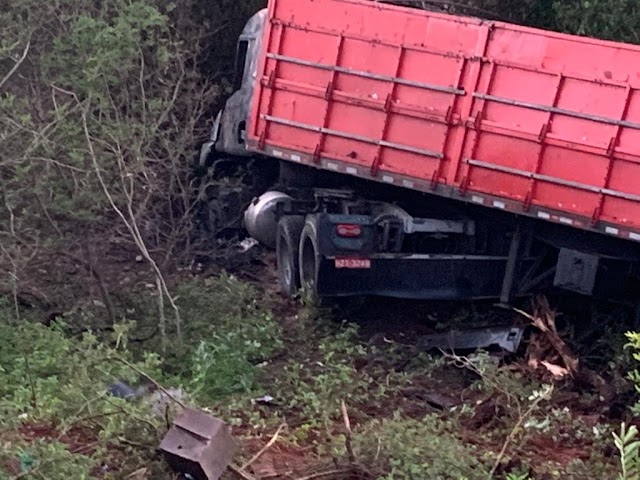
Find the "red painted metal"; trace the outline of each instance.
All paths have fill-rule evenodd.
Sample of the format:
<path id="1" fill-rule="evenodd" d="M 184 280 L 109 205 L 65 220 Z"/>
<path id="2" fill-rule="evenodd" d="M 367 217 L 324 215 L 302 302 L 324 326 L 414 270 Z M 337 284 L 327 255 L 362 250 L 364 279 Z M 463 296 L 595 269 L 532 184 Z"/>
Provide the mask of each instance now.
<path id="1" fill-rule="evenodd" d="M 459 17 L 361 0 L 269 0 L 269 16 L 248 132 L 249 149 L 270 155 L 398 185 L 457 198 L 640 241 L 640 47 L 543 31 L 502 23 Z"/>

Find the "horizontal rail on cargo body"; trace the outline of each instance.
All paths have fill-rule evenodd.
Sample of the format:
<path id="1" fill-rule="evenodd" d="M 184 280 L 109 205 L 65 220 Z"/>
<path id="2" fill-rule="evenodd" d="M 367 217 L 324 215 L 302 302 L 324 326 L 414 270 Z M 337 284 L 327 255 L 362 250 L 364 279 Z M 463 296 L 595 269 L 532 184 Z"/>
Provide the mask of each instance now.
<path id="1" fill-rule="evenodd" d="M 485 100 L 494 101 L 498 103 L 509 105 L 522 107 L 540 111 L 555 113 L 571 117 L 598 122 L 619 126 L 627 127 L 640 130 L 640 123 L 637 123 L 624 120 L 620 120 L 608 117 L 587 114 L 571 110 L 539 104 L 520 101 L 476 92 L 472 96 Z"/>
<path id="2" fill-rule="evenodd" d="M 616 225 L 606 221 L 599 221 L 597 227 L 590 218 L 547 207 L 534 205 L 529 208 L 521 201 L 509 198 L 500 197 L 495 194 L 475 191 L 471 192 L 442 184 L 433 185 L 429 180 L 422 180 L 388 171 L 381 171 L 380 177 L 372 174 L 369 167 L 362 165 L 358 165 L 333 157 L 321 156 L 320 161 L 322 167 L 333 171 L 371 179 L 383 183 L 392 184 L 421 191 L 435 194 L 441 197 L 451 198 L 480 205 L 492 205 L 499 209 L 521 214 L 531 217 L 544 219 L 557 223 L 575 226 L 586 230 L 630 240 L 640 243 L 640 232 L 634 231 L 632 226 Z M 313 158 L 313 154 L 291 149 L 290 145 L 269 144 L 266 149 L 259 149 L 256 140 L 251 147 L 271 156 L 309 165 L 313 165 L 317 163 Z"/>
<path id="3" fill-rule="evenodd" d="M 419 148 L 397 143 L 384 141 L 336 130 L 303 123 L 268 115 L 262 113 L 261 118 L 266 121 L 310 131 L 358 141 L 384 147 L 386 147 L 426 156 L 439 159 L 444 159 L 444 153 Z"/>
<path id="4" fill-rule="evenodd" d="M 343 91 L 334 89 L 331 93 L 331 100 L 349 105 L 355 105 L 386 113 L 388 112 L 397 113 L 408 117 L 431 121 L 449 125 L 459 125 L 451 121 L 447 122 L 447 112 L 433 110 L 413 104 L 405 103 L 395 100 L 389 105 L 385 99 L 377 99 L 370 96 L 362 96 L 356 95 Z M 326 100 L 327 98 L 327 88 L 307 84 L 303 84 L 289 80 L 275 79 L 274 81 L 275 89 L 288 92 L 297 93 Z M 268 86 L 268 79 L 262 81 L 262 86 Z"/>
<path id="5" fill-rule="evenodd" d="M 278 19 L 272 19 L 271 23 L 307 33 L 316 33 L 335 37 L 340 36 L 346 39 L 368 42 L 372 42 L 381 46 L 397 48 L 401 46 L 400 44 L 369 36 L 357 34 L 347 31 L 343 31 L 338 33 L 334 30 L 318 27 L 312 27 L 308 25 L 301 25 L 291 22 L 284 22 Z M 448 58 L 463 59 L 478 58 L 476 57 L 469 57 L 453 51 L 445 51 L 437 50 L 424 46 L 424 44 L 404 44 L 402 48 L 411 51 L 436 55 Z"/>
<path id="6" fill-rule="evenodd" d="M 562 179 L 557 177 L 536 173 L 514 168 L 499 165 L 474 159 L 466 159 L 465 161 L 470 165 L 514 175 L 547 182 L 559 185 L 592 192 L 633 201 L 640 201 L 640 195 L 636 195 L 605 188 L 596 187 L 591 185 L 581 183 Z"/>
<path id="7" fill-rule="evenodd" d="M 465 95 L 466 91 L 462 89 L 414 81 L 392 76 L 376 74 L 350 68 L 318 63 L 278 54 L 268 53 L 267 58 L 303 66 L 311 67 L 334 72 L 347 74 L 375 80 L 388 82 L 392 82 L 404 85 L 426 89 L 433 91 L 458 95 Z"/>
<path id="8" fill-rule="evenodd" d="M 524 64 L 519 62 L 509 61 L 492 57 L 482 57 L 481 60 L 483 63 L 492 64 L 498 67 L 504 67 L 510 69 L 520 70 L 524 72 L 540 74 L 556 77 L 560 76 L 569 80 L 577 80 L 617 88 L 627 88 L 636 89 L 639 87 L 630 84 L 630 81 L 608 79 L 605 81 L 591 75 L 582 74 L 576 71 L 570 71 L 552 70 L 537 66 Z M 465 58 L 470 59 L 473 57 L 466 57 Z"/>

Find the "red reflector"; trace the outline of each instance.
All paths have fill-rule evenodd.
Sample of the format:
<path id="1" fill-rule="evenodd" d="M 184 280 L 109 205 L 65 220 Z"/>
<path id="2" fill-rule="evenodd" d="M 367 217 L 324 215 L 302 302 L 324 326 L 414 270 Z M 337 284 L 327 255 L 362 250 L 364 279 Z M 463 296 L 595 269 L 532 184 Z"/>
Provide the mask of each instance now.
<path id="1" fill-rule="evenodd" d="M 354 224 L 339 224 L 336 228 L 336 232 L 338 236 L 351 238 L 360 237 L 362 234 L 362 229 L 360 225 Z"/>

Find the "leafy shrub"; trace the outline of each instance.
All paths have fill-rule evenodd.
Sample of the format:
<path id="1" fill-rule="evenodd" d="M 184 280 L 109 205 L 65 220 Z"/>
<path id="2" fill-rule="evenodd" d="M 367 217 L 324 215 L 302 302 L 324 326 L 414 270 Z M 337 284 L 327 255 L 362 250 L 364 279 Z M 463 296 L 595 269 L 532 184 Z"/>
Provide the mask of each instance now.
<path id="1" fill-rule="evenodd" d="M 88 230 L 114 223 L 112 202 L 130 219 L 135 217 L 140 233 L 146 242 L 174 248 L 192 233 L 193 190 L 190 184 L 195 147 L 207 134 L 211 106 L 221 89 L 210 83 L 198 70 L 198 49 L 218 19 L 210 19 L 206 26 L 202 17 L 191 16 L 197 0 L 179 0 L 172 2 L 153 0 L 86 2 L 79 0 L 48 2 L 21 0 L 6 5 L 0 13 L 0 62 L 15 72 L 3 81 L 0 103 L 0 176 L 3 186 L 0 201 L 0 236 L 6 235 L 5 242 L 22 234 L 32 246 L 38 238 L 67 245 L 64 240 L 82 241 Z"/>
<path id="2" fill-rule="evenodd" d="M 487 479 L 489 470 L 477 459 L 478 455 L 473 447 L 462 442 L 452 431 L 452 426 L 433 414 L 418 420 L 404 418 L 398 413 L 392 419 L 374 420 L 357 429 L 354 433 L 354 452 L 357 460 L 371 470 L 379 480 L 403 479 L 463 480 Z"/>
<path id="3" fill-rule="evenodd" d="M 80 339 L 65 337 L 61 326 L 47 327 L 42 325 L 25 323 L 18 326 L 0 325 L 0 336 L 3 340 L 3 347 L 0 351 L 0 363 L 4 380 L 0 385 L 0 395 L 10 408 L 6 413 L 28 413 L 30 418 L 65 418 L 76 413 L 82 398 L 88 399 L 90 394 L 106 390 L 107 386 L 116 380 L 135 382 L 140 375 L 116 358 L 127 358 L 131 355 L 125 350 L 117 350 L 100 341 L 92 333 L 87 333 Z M 158 375 L 159 358 L 155 354 L 145 353 L 143 362 L 137 364 L 143 371 Z"/>
<path id="4" fill-rule="evenodd" d="M 281 330 L 265 303 L 266 299 L 250 285 L 240 281 L 235 276 L 223 275 L 206 279 L 195 279 L 180 286 L 177 291 L 185 325 L 187 341 L 193 343 L 194 351 L 186 361 L 187 369 L 180 374 L 186 376 L 194 394 L 204 400 L 216 400 L 231 394 L 250 391 L 256 384 L 257 365 L 267 360 L 282 347 Z"/>
<path id="5" fill-rule="evenodd" d="M 94 464 L 88 456 L 71 453 L 66 445 L 58 441 L 46 441 L 39 438 L 29 444 L 20 442 L 0 454 L 0 459 L 12 460 L 13 469 L 26 475 L 19 478 L 46 478 L 50 480 L 66 480 L 70 478 L 81 479 L 90 479 Z M 18 477 L 5 477 L 0 468 L 0 480 Z"/>
<path id="6" fill-rule="evenodd" d="M 235 349 L 231 343 L 227 343 L 224 337 L 216 336 L 213 341 L 201 342 L 192 357 L 192 377 L 190 383 L 194 395 L 204 399 L 217 400 L 235 393 L 248 392 L 255 386 L 256 367 L 250 363 L 242 350 Z"/>
<path id="7" fill-rule="evenodd" d="M 26 323 L 15 326 L 0 323 L 0 336 L 3 340 L 3 347 L 0 351 L 0 373 L 3 380 L 0 384 L 0 413 L 3 429 L 0 433 L 0 444 L 5 442 L 0 465 L 21 462 L 21 472 L 27 479 L 31 470 L 47 478 L 67 478 L 70 471 L 81 476 L 88 469 L 104 463 L 112 468 L 128 471 L 149 463 L 153 457 L 161 420 L 153 416 L 148 405 L 143 402 L 130 402 L 106 395 L 107 387 L 117 379 L 134 383 L 140 375 L 133 369 L 140 370 L 159 377 L 157 355 L 145 354 L 142 362 L 135 362 L 125 347 L 126 326 L 116 328 L 118 340 L 114 346 L 99 342 L 93 334 L 86 334 L 80 339 L 66 337 L 59 326 L 50 327 Z M 74 431 L 81 431 L 79 453 L 73 453 L 64 440 Z M 32 441 L 24 431 L 46 427 L 48 438 Z M 113 458 L 114 444 L 118 444 L 116 451 L 129 457 L 126 465 Z M 149 445 L 148 449 L 140 449 L 140 445 Z"/>
<path id="8" fill-rule="evenodd" d="M 181 310 L 185 324 L 185 336 L 207 340 L 208 336 L 233 330 L 237 337 L 263 339 L 265 345 L 279 345 L 280 330 L 269 308 L 269 299 L 253 286 L 231 275 L 224 274 L 204 279 L 198 278 L 182 283 L 176 288 L 177 303 Z M 252 354 L 260 357 L 260 347 L 256 347 Z"/>
<path id="9" fill-rule="evenodd" d="M 640 455 L 639 457 L 640 441 L 638 438 L 638 431 L 636 427 L 632 425 L 628 429 L 624 423 L 621 426 L 620 434 L 613 433 L 614 441 L 615 445 L 619 452 L 620 456 L 620 472 L 617 480 L 637 480 L 640 476 Z"/>
<path id="10" fill-rule="evenodd" d="M 631 351 L 632 358 L 636 363 L 640 361 L 640 332 L 627 332 L 626 336 L 629 341 L 625 347 Z M 640 393 L 640 371 L 637 366 L 628 373 L 629 378 L 633 383 L 637 392 Z M 636 415 L 640 415 L 640 402 L 639 400 L 632 408 Z"/>
<path id="11" fill-rule="evenodd" d="M 637 33 L 640 26 L 640 10 L 635 0 L 555 0 L 553 5 L 559 28 L 566 32 L 612 40 L 640 43 L 640 38 Z"/>
<path id="12" fill-rule="evenodd" d="M 375 401 L 378 387 L 372 385 L 372 379 L 355 368 L 354 363 L 365 356 L 366 351 L 356 338 L 357 328 L 352 325 L 342 327 L 331 335 L 309 333 L 307 339 L 308 357 L 289 360 L 275 383 L 275 391 L 283 400 L 289 410 L 304 419 L 305 424 L 302 433 L 306 430 L 319 427 L 328 427 L 339 416 L 341 400 L 351 404 L 362 400 Z"/>

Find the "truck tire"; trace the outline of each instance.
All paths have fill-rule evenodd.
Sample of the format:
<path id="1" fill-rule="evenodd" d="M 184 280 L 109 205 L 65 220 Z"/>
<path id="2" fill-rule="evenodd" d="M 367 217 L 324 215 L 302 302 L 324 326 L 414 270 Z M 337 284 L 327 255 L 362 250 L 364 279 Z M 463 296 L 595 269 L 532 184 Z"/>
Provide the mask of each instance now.
<path id="1" fill-rule="evenodd" d="M 300 238 L 299 249 L 299 258 L 300 280 L 302 289 L 314 299 L 318 299 L 317 282 L 321 256 L 319 252 L 319 247 L 317 221 L 315 216 L 309 216 L 306 221 Z"/>
<path id="2" fill-rule="evenodd" d="M 298 216 L 286 216 L 281 218 L 277 226 L 276 247 L 277 266 L 278 276 L 281 291 L 286 295 L 291 298 L 295 296 L 300 288 L 299 266 L 298 262 L 299 256 L 299 248 L 301 233 L 304 227 L 305 223 L 304 217 Z"/>

